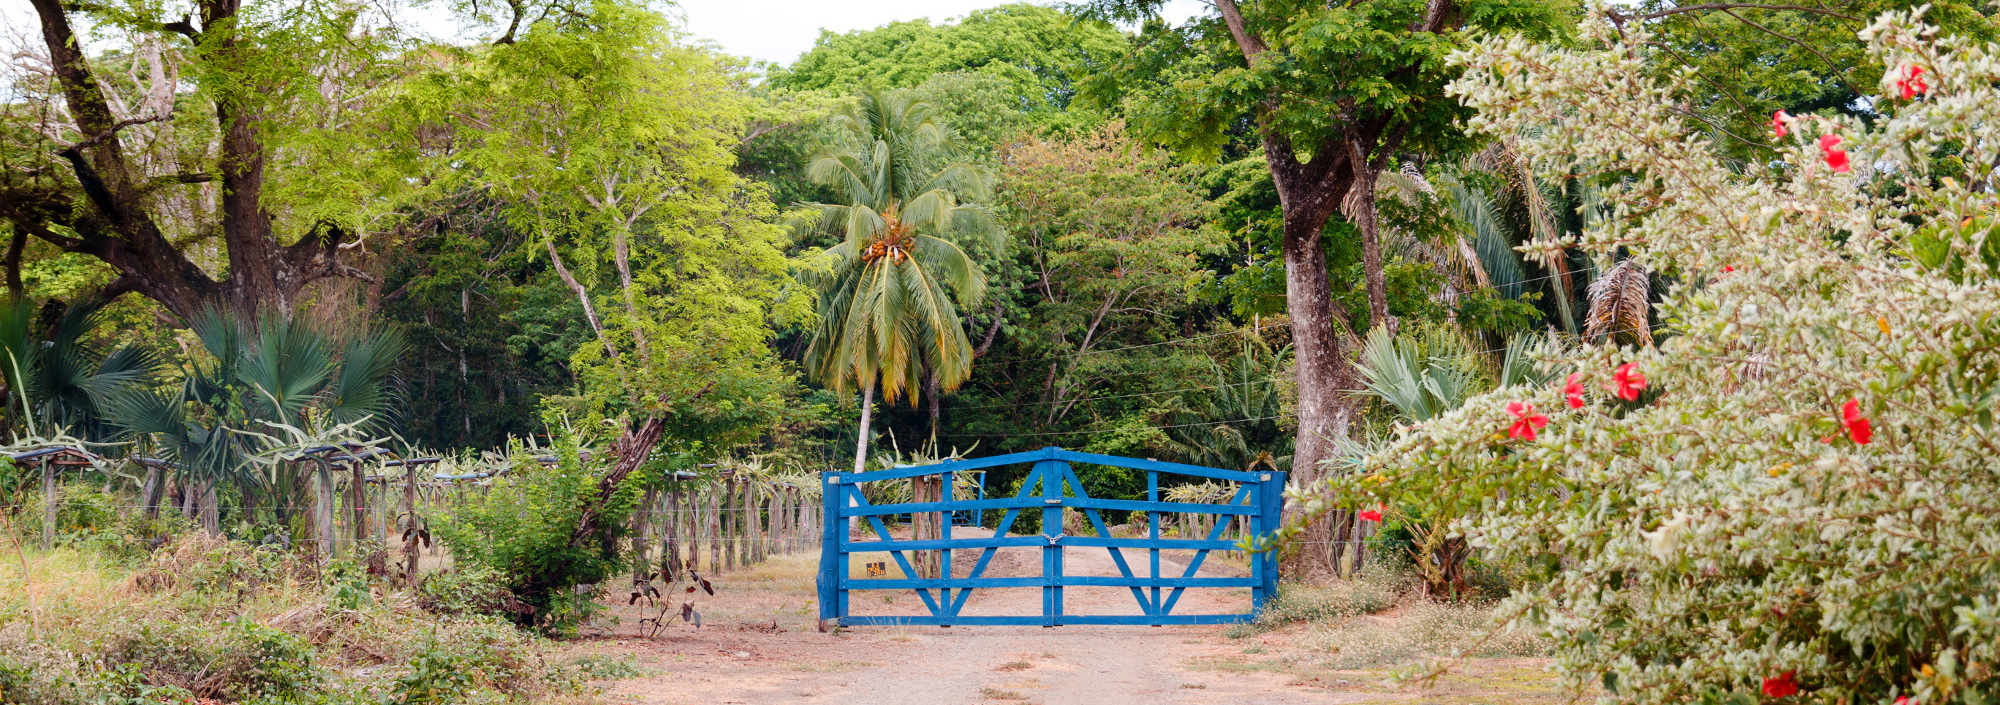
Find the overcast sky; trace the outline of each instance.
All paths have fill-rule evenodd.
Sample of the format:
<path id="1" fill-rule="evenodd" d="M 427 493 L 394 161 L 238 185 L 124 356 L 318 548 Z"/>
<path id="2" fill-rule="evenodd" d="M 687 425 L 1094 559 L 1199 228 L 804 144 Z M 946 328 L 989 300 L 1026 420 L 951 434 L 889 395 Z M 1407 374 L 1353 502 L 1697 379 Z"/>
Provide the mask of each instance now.
<path id="1" fill-rule="evenodd" d="M 811 47 L 822 28 L 838 32 L 872 28 L 894 21 L 928 18 L 935 24 L 962 17 L 972 10 L 1007 4 L 1005 0 L 680 0 L 674 10 L 685 16 L 687 30 L 696 37 L 713 40 L 729 53 L 787 65 Z M 37 21 L 28 0 L 0 0 L 0 23 L 9 49 L 19 40 L 39 41 Z M 454 32 L 440 8 L 444 3 L 434 3 L 434 8 L 414 11 L 416 24 L 435 35 L 451 36 Z M 1168 0 L 1166 18 L 1177 23 L 1208 8 L 1204 0 Z"/>
<path id="2" fill-rule="evenodd" d="M 680 0 L 679 9 L 686 16 L 688 30 L 697 37 L 713 40 L 729 53 L 787 65 L 811 47 L 822 28 L 838 32 L 872 28 L 894 21 L 929 18 L 934 24 L 963 16 L 973 10 L 1009 3 L 996 0 Z M 1167 7 L 1168 19 L 1177 23 L 1207 7 L 1201 0 L 1170 0 Z"/>

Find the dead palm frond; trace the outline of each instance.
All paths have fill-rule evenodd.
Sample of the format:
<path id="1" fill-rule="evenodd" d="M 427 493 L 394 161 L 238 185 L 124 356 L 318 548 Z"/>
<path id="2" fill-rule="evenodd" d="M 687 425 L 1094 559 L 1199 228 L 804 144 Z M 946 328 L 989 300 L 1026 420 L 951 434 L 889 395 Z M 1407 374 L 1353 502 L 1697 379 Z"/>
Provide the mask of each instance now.
<path id="1" fill-rule="evenodd" d="M 1618 264 L 1591 283 L 1588 291 L 1590 303 L 1585 332 L 1586 339 L 1595 342 L 1610 337 L 1615 341 L 1618 335 L 1629 334 L 1641 344 L 1650 347 L 1654 342 L 1650 330 L 1650 281 L 1648 272 L 1634 260 L 1627 260 Z"/>

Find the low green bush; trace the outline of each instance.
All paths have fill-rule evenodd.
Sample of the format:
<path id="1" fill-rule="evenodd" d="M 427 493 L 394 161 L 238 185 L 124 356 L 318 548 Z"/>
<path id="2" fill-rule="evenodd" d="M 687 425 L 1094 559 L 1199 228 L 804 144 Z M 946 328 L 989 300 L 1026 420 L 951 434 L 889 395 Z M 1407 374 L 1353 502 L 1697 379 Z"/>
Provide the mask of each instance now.
<path id="1" fill-rule="evenodd" d="M 509 614 L 519 624 L 535 626 L 552 635 L 570 635 L 598 609 L 593 595 L 576 590 L 577 586 L 597 584 L 620 573 L 624 567 L 620 531 L 637 499 L 642 479 L 636 473 L 605 502 L 599 504 L 599 487 L 606 467 L 581 460 L 572 438 L 558 443 L 556 464 L 545 467 L 531 457 L 520 456 L 515 471 L 496 479 L 490 491 L 457 504 L 432 527 L 460 564 L 480 564 L 506 576 L 508 590 L 531 610 Z M 586 511 L 594 512 L 601 526 L 614 527 L 580 543 L 574 537 Z"/>
<path id="2" fill-rule="evenodd" d="M 429 613 L 447 616 L 480 615 L 508 617 L 522 613 L 530 609 L 513 595 L 506 575 L 487 566 L 468 562 L 447 570 L 425 574 L 415 589 L 415 596 L 417 607 Z"/>

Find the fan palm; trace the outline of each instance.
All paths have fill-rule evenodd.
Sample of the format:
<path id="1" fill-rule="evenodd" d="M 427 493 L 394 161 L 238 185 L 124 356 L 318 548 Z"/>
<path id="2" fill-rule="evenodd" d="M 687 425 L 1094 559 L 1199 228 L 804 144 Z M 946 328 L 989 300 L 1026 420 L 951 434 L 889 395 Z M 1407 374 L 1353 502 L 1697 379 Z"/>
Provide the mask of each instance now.
<path id="1" fill-rule="evenodd" d="M 1359 366 L 1364 378 L 1364 393 L 1383 399 L 1411 421 L 1427 421 L 1459 407 L 1477 391 L 1478 376 L 1475 368 L 1464 362 L 1467 354 L 1461 339 L 1440 334 L 1423 341 L 1390 333 L 1386 328 L 1377 326 L 1365 339 Z"/>
<path id="2" fill-rule="evenodd" d="M 1260 357 L 1248 345 L 1227 368 L 1210 360 L 1216 387 L 1208 396 L 1205 406 L 1195 411 L 1186 422 L 1175 423 L 1165 430 L 1175 455 L 1191 464 L 1245 471 L 1261 463 L 1276 471 L 1289 471 L 1292 457 L 1292 440 L 1282 425 L 1284 399 L 1277 380 L 1286 368 L 1289 348 Z"/>
<path id="3" fill-rule="evenodd" d="M 810 164 L 808 177 L 841 193 L 845 204 L 817 204 L 820 227 L 841 233 L 843 240 L 822 253 L 824 268 L 804 277 L 818 287 L 820 315 L 804 358 L 808 373 L 838 393 L 857 387 L 864 397 L 855 469 L 864 469 L 872 393 L 878 378 L 886 401 L 907 396 L 914 407 L 927 373 L 939 390 L 952 391 L 970 375 L 972 352 L 958 315 L 958 306 L 978 306 L 985 289 L 985 275 L 956 241 L 967 236 L 996 234 L 992 218 L 986 208 L 965 201 L 984 199 L 990 187 L 981 169 L 952 159 L 955 147 L 928 104 L 900 92 L 867 91 L 860 94 L 856 106 L 832 120 L 854 142 L 851 149 L 825 152 Z"/>
<path id="4" fill-rule="evenodd" d="M 294 524 L 300 515 L 292 510 L 307 492 L 311 478 L 295 464 L 255 462 L 259 453 L 276 440 L 270 435 L 281 427 L 337 427 L 350 424 L 355 431 L 385 428 L 392 396 L 387 373 L 406 346 L 399 334 L 389 330 L 360 335 L 346 345 L 337 360 L 331 351 L 334 346 L 327 334 L 273 315 L 254 325 L 213 310 L 189 322 L 209 359 L 189 364 L 184 384 L 172 390 L 129 389 L 108 398 L 110 420 L 124 431 L 153 445 L 179 471 L 184 486 L 200 487 L 207 495 L 224 486 L 235 489 L 246 507 L 267 506 L 280 524 Z M 209 531 L 217 528 L 212 498 L 202 510 Z"/>
<path id="5" fill-rule="evenodd" d="M 148 383 L 161 364 L 155 354 L 130 343 L 107 349 L 92 336 L 102 323 L 101 302 L 82 302 L 66 308 L 41 337 L 32 330 L 36 307 L 24 300 L 0 305 L 0 370 L 9 386 L 8 407 L 21 404 L 26 413 L 21 417 L 30 436 L 39 433 L 74 435 L 85 441 L 102 441 L 116 431 L 107 424 L 102 407 L 108 396 L 123 388 Z"/>

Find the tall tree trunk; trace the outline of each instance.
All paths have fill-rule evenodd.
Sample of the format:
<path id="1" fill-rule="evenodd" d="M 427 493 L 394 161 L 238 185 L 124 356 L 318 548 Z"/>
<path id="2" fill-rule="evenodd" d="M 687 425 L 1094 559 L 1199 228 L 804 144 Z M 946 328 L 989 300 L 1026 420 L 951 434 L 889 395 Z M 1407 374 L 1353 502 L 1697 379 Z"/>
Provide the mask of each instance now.
<path id="1" fill-rule="evenodd" d="M 202 524 L 206 532 L 212 536 L 220 536 L 219 521 L 219 508 L 218 504 L 216 482 L 211 480 L 203 484 L 200 500 Z"/>
<path id="2" fill-rule="evenodd" d="M 147 470 L 145 478 L 142 485 L 140 501 L 148 520 L 158 518 L 159 504 L 164 476 L 164 467 L 158 464 L 144 463 Z"/>
<path id="3" fill-rule="evenodd" d="M 681 508 L 681 491 L 669 491 L 665 497 L 666 516 L 662 541 L 662 572 L 663 584 L 668 585 L 674 584 L 683 564 L 680 549 L 680 536 L 682 531 L 683 519 Z"/>
<path id="4" fill-rule="evenodd" d="M 368 538 L 365 465 L 357 461 L 350 464 L 350 512 L 352 519 L 352 530 L 357 546 Z"/>
<path id="5" fill-rule="evenodd" d="M 1370 312 L 1369 327 L 1380 326 L 1395 330 L 1387 309 L 1385 276 L 1375 200 L 1378 167 L 1368 159 L 1367 151 L 1358 140 L 1349 140 L 1347 144 L 1354 177 L 1342 209 L 1359 230 L 1362 241 L 1364 283 Z"/>
<path id="6" fill-rule="evenodd" d="M 1320 480 L 1320 463 L 1331 457 L 1335 439 L 1347 437 L 1352 404 L 1346 391 L 1355 387 L 1339 328 L 1319 235 L 1326 218 L 1311 218 L 1288 207 L 1285 214 L 1285 251 L 1288 303 L 1296 355 L 1295 361 L 1299 400 L 1297 409 L 1298 425 L 1291 476 L 1298 486 L 1309 486 Z M 1286 571 L 1298 577 L 1333 571 L 1319 551 L 1297 551 Z M 1305 528 L 1302 539 L 1308 543 L 1331 540 L 1328 522 L 1312 521 Z M 1299 507 L 1288 506 L 1288 519 L 1297 519 Z"/>
<path id="7" fill-rule="evenodd" d="M 53 77 L 60 85 L 63 105 L 82 139 L 57 154 L 68 163 L 74 182 L 0 187 L 0 215 L 20 231 L 68 252 L 94 257 L 119 274 L 97 294 L 106 300 L 136 290 L 185 320 L 219 304 L 247 316 L 270 308 L 287 315 L 294 295 L 307 284 L 325 277 L 370 277 L 338 260 L 345 234 L 337 227 L 316 227 L 289 245 L 280 245 L 272 216 L 261 204 L 268 150 L 262 140 L 265 115 L 224 94 L 216 97 L 213 114 L 219 152 L 214 174 L 179 173 L 151 174 L 126 156 L 118 131 L 135 125 L 169 119 L 170 114 L 138 115 L 119 118 L 96 78 L 68 15 L 75 7 L 56 0 L 30 0 L 38 15 Z M 150 192 L 161 184 L 193 184 L 219 180 L 222 197 L 214 220 L 195 229 L 219 231 L 228 263 L 227 278 L 217 282 L 183 252 L 158 225 Z M 268 47 L 246 46 L 234 27 L 241 4 L 236 0 L 197 0 L 201 28 L 183 20 L 163 26 L 195 39 L 197 71 L 236 66 L 244 54 L 268 51 Z"/>
<path id="8" fill-rule="evenodd" d="M 25 298 L 25 289 L 21 276 L 21 258 L 28 235 L 24 228 L 14 227 L 11 231 L 11 238 L 4 257 L 6 283 L 10 299 L 17 302 Z"/>
<path id="9" fill-rule="evenodd" d="M 718 572 L 722 559 L 722 543 L 720 514 L 721 504 L 719 498 L 722 492 L 722 488 L 718 485 L 706 493 L 708 497 L 708 516 L 706 522 L 706 526 L 709 539 L 709 558 L 707 569 L 710 573 Z"/>
<path id="10" fill-rule="evenodd" d="M 648 533 L 649 521 L 659 499 L 659 490 L 655 487 L 647 487 L 639 511 L 634 514 L 631 547 L 634 558 L 633 563 L 635 579 L 644 579 L 648 574 L 652 565 L 648 558 L 650 547 L 650 539 Z"/>
<path id="11" fill-rule="evenodd" d="M 854 469 L 855 474 L 866 470 L 866 456 L 870 435 L 870 427 L 874 381 L 871 378 L 862 387 L 861 413 L 858 428 Z M 858 523 L 858 517 L 849 517 L 847 530 L 852 536 Z M 847 505 L 854 506 L 850 498 Z"/>
<path id="12" fill-rule="evenodd" d="M 746 477 L 743 481 L 742 492 L 744 528 L 744 566 L 752 565 L 762 561 L 762 535 L 759 530 L 761 521 L 760 494 L 751 478 Z"/>

